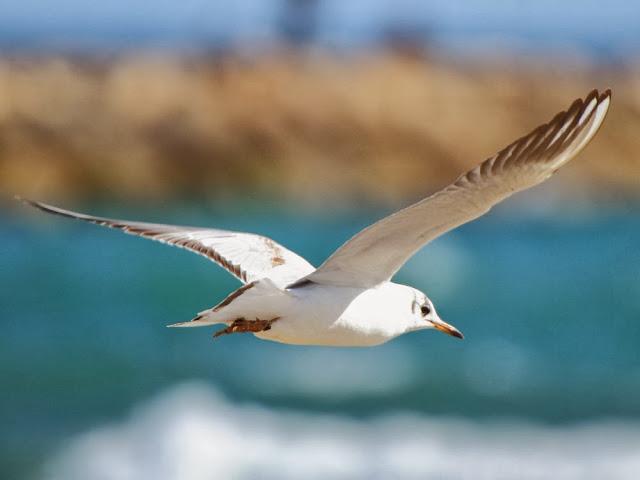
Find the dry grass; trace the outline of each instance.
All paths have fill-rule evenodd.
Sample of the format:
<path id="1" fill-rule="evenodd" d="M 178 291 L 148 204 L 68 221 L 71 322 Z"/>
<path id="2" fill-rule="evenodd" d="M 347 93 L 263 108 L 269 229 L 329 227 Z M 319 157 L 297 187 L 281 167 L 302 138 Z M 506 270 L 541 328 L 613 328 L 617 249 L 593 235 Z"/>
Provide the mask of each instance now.
<path id="1" fill-rule="evenodd" d="M 565 71 L 556 65 L 534 66 L 495 64 L 488 66 L 457 66 L 391 53 L 374 55 L 340 59 L 325 56 L 282 54 L 260 59 L 179 59 L 152 57 L 127 57 L 101 62 L 53 58 L 0 60 L 0 189 L 49 199 L 67 196 L 155 198 L 168 195 L 217 196 L 240 191 L 270 194 L 283 187 L 285 195 L 296 198 L 372 197 L 383 201 L 415 196 L 453 179 L 456 175 L 539 124 L 594 87 L 613 87 L 614 105 L 603 130 L 572 170 L 571 180 L 609 190 L 620 189 L 632 193 L 640 192 L 640 70 L 597 71 L 584 66 Z"/>

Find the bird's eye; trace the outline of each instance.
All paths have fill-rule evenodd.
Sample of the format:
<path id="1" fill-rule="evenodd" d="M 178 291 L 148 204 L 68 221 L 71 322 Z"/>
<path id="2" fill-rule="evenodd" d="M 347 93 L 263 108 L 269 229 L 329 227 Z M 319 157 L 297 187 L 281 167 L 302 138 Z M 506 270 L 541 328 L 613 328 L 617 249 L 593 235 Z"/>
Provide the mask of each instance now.
<path id="1" fill-rule="evenodd" d="M 431 312 L 431 310 L 429 306 L 427 305 L 422 305 L 421 308 L 421 312 L 423 316 L 426 316 L 430 314 Z"/>

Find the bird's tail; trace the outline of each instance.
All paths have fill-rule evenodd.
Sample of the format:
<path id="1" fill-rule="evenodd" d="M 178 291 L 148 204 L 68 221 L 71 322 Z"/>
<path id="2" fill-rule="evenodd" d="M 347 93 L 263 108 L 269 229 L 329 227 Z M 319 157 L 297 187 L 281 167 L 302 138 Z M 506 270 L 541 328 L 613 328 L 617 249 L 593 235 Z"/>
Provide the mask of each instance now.
<path id="1" fill-rule="evenodd" d="M 217 324 L 230 324 L 234 319 L 230 319 L 228 315 L 221 315 L 220 312 L 214 312 L 215 308 L 211 308 L 198 313 L 198 315 L 189 321 L 167 325 L 167 327 L 173 328 L 176 327 L 196 327 L 207 326 Z"/>
<path id="2" fill-rule="evenodd" d="M 168 325 L 168 327 L 193 327 L 206 326 L 216 324 L 230 324 L 239 318 L 254 318 L 258 312 L 255 311 L 256 305 L 262 304 L 266 297 L 281 297 L 283 292 L 274 283 L 267 279 L 262 280 L 249 283 L 237 289 L 230 294 L 216 306 L 201 312 L 191 321 L 184 322 Z"/>

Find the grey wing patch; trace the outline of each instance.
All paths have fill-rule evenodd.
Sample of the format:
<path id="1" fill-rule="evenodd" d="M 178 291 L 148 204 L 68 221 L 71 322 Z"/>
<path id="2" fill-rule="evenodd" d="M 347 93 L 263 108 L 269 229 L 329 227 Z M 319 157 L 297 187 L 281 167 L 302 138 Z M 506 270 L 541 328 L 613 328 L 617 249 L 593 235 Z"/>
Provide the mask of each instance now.
<path id="1" fill-rule="evenodd" d="M 229 295 L 221 302 L 213 308 L 213 312 L 218 312 L 223 308 L 229 305 L 236 299 L 246 292 L 248 290 L 255 286 L 258 281 L 254 281 L 243 286 L 237 289 Z M 194 320 L 198 320 L 197 316 Z"/>

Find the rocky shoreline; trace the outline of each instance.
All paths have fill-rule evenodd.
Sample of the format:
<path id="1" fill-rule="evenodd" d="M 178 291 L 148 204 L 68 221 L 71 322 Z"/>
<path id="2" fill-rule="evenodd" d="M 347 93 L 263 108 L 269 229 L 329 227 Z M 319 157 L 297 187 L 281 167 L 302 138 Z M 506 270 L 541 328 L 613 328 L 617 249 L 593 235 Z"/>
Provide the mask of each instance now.
<path id="1" fill-rule="evenodd" d="M 323 198 L 362 198 L 384 202 L 402 201 L 439 186 L 554 115 L 593 88 L 613 88 L 614 96 L 611 112 L 601 132 L 562 181 L 589 186 L 589 190 L 618 192 L 635 197 L 640 190 L 640 68 L 625 67 L 605 68 L 582 64 L 538 63 L 498 61 L 460 65 L 441 62 L 430 57 L 390 52 L 345 57 L 288 51 L 251 59 L 239 56 L 182 58 L 169 56 L 131 55 L 102 59 L 62 57 L 0 58 L 0 190 L 51 199 L 113 197 L 145 200 L 170 196 L 211 197 L 244 191 L 296 199 Z"/>

